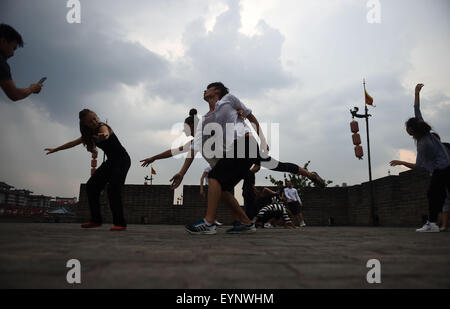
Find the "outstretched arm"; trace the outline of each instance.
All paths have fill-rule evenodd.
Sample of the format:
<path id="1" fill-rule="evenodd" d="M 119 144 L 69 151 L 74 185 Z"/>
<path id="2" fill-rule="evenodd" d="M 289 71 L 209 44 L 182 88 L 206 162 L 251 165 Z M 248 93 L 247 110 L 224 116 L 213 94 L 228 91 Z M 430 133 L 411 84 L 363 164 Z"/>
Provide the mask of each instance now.
<path id="1" fill-rule="evenodd" d="M 421 120 L 423 120 L 423 118 L 420 109 L 420 92 L 424 85 L 422 84 L 417 84 L 416 88 L 415 89 L 415 101 L 414 105 L 415 117 Z"/>
<path id="2" fill-rule="evenodd" d="M 263 192 L 268 192 L 270 194 L 275 195 L 276 193 L 277 192 L 273 191 L 270 189 L 266 187 L 264 187 Z"/>
<path id="3" fill-rule="evenodd" d="M 175 189 L 180 185 L 182 181 L 184 176 L 188 170 L 194 159 L 195 155 L 195 154 L 194 150 L 191 150 L 190 153 L 186 159 L 182 168 L 179 173 L 178 173 L 171 178 L 170 181 L 172 181 L 171 188 L 171 189 Z"/>
<path id="4" fill-rule="evenodd" d="M 0 86 L 8 97 L 10 99 L 13 101 L 16 101 L 24 99 L 33 93 L 38 93 L 40 92 L 42 88 L 42 84 L 32 84 L 27 88 L 17 88 L 13 80 L 3 80 L 5 81 L 0 81 Z"/>
<path id="5" fill-rule="evenodd" d="M 411 169 L 415 169 L 416 168 L 416 164 L 403 161 L 395 160 L 394 160 L 390 162 L 390 165 L 393 166 L 397 166 L 402 165 Z"/>
<path id="6" fill-rule="evenodd" d="M 143 167 L 146 167 L 152 163 L 157 160 L 169 158 L 179 154 L 184 153 L 189 151 L 190 147 L 189 147 L 191 142 L 189 142 L 184 145 L 174 149 L 167 150 L 159 154 L 140 161 L 141 162 Z"/>
<path id="7" fill-rule="evenodd" d="M 63 150 L 67 149 L 72 148 L 82 143 L 82 141 L 81 137 L 77 139 L 62 145 L 56 148 L 45 148 L 45 151 L 47 151 L 47 155 L 53 153 Z"/>

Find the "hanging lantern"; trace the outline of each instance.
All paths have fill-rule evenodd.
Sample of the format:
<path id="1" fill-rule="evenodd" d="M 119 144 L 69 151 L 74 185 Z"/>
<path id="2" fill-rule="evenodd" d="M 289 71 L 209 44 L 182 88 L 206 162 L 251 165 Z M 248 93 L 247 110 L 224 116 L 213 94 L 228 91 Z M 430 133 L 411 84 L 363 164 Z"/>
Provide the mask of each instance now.
<path id="1" fill-rule="evenodd" d="M 97 168 L 91 168 L 91 175 L 93 175 L 95 173 L 96 169 Z"/>
<path id="2" fill-rule="evenodd" d="M 92 159 L 96 159 L 98 155 L 98 153 L 97 152 L 93 152 L 92 155 Z"/>
<path id="3" fill-rule="evenodd" d="M 361 144 L 361 139 L 359 134 L 357 133 L 356 133 L 352 135 L 353 143 L 356 147 L 357 146 Z"/>
<path id="4" fill-rule="evenodd" d="M 94 168 L 97 166 L 97 160 L 96 159 L 92 159 L 91 162 L 91 167 Z"/>
<path id="5" fill-rule="evenodd" d="M 359 131 L 359 126 L 357 121 L 352 121 L 350 124 L 351 132 L 354 133 L 358 133 Z"/>
<path id="6" fill-rule="evenodd" d="M 363 149 L 362 147 L 358 145 L 359 146 L 355 146 L 355 156 L 361 160 L 363 157 Z"/>

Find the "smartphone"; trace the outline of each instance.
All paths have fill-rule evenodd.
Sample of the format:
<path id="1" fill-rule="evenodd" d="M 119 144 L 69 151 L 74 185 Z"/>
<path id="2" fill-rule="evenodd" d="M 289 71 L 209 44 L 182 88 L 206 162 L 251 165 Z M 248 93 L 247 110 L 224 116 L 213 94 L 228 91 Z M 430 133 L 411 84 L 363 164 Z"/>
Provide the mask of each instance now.
<path id="1" fill-rule="evenodd" d="M 42 84 L 46 81 L 47 77 L 45 77 L 41 78 L 38 82 L 38 84 Z"/>

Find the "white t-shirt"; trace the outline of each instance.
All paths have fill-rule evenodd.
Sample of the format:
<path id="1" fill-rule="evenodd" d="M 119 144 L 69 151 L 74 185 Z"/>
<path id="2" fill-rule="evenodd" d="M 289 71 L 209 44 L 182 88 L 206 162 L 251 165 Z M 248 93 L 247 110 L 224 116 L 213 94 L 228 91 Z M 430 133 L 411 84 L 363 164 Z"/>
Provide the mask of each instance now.
<path id="1" fill-rule="evenodd" d="M 238 115 L 237 110 L 242 109 L 247 117 L 252 111 L 245 106 L 238 98 L 231 94 L 226 94 L 221 100 L 216 103 L 214 111 L 203 116 L 198 125 L 194 140 L 193 148 L 195 152 L 201 151 L 202 155 L 208 162 L 212 168 L 223 155 L 224 151 L 230 150 L 235 140 L 243 136 L 251 130 L 242 118 Z M 222 130 L 222 136 L 215 137 L 222 143 L 218 144 L 211 142 L 213 141 L 207 142 L 213 136 L 211 131 Z M 210 149 L 212 143 L 218 149 Z"/>
<path id="2" fill-rule="evenodd" d="M 287 201 L 291 200 L 298 201 L 300 204 L 301 202 L 301 200 L 298 194 L 298 193 L 297 189 L 293 188 L 286 187 L 284 190 L 285 196 Z"/>

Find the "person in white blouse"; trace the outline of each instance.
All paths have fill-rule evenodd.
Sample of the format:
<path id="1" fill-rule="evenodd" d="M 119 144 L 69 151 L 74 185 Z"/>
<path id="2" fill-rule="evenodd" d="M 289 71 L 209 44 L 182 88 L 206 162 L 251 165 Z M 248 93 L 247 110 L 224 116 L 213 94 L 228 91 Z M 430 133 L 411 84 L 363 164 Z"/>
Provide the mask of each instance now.
<path id="1" fill-rule="evenodd" d="M 297 217 L 298 223 L 299 221 L 299 226 L 304 227 L 306 226 L 302 214 L 302 209 L 303 205 L 298 193 L 297 189 L 293 188 L 292 183 L 291 181 L 287 181 L 287 186 L 284 190 L 285 199 L 288 207 L 291 212 L 296 219 Z"/>

